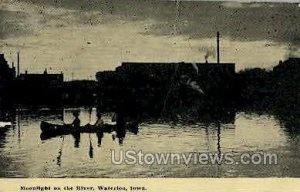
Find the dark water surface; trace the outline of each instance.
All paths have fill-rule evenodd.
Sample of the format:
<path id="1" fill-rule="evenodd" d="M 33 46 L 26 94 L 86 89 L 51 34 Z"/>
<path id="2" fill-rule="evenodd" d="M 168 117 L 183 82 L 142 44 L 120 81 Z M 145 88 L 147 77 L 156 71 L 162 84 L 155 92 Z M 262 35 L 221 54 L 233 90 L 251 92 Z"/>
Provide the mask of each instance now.
<path id="1" fill-rule="evenodd" d="M 101 147 L 97 147 L 97 138 L 95 134 L 81 134 L 79 148 L 74 147 L 74 137 L 70 135 L 43 141 L 40 138 L 40 124 L 41 120 L 60 124 L 64 122 L 69 123 L 73 120 L 71 108 L 59 110 L 40 109 L 36 111 L 28 110 L 21 110 L 16 112 L 12 128 L 0 128 L 0 176 L 5 177 L 296 177 L 300 176 L 300 137 L 296 136 L 291 137 L 284 126 L 274 116 L 265 114 L 261 115 L 254 113 L 249 114 L 242 112 L 236 113 L 234 123 L 227 124 L 203 123 L 197 123 L 190 125 L 172 123 L 141 123 L 138 135 L 127 133 L 124 144 L 120 146 L 117 140 L 113 142 L 111 134 L 104 134 Z M 114 166 L 111 162 L 111 150 L 133 150 L 137 151 L 141 150 L 145 153 L 187 153 L 204 152 L 225 153 L 229 152 L 237 156 L 246 152 L 253 153 L 257 152 L 274 153 L 278 154 L 278 165 L 203 165 L 184 164 L 176 165 L 129 165 L 123 164 Z M 82 124 L 95 123 L 95 108 L 90 116 L 89 109 L 80 108 L 81 112 L 80 117 Z M 111 122 L 111 114 L 104 114 L 104 122 Z"/>

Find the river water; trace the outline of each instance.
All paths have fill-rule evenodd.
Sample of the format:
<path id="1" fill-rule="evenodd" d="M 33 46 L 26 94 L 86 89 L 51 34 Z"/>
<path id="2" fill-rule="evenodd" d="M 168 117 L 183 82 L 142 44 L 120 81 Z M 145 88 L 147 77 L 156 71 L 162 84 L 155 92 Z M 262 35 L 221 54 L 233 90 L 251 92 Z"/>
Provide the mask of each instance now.
<path id="1" fill-rule="evenodd" d="M 0 128 L 0 176 L 5 177 L 88 177 L 110 178 L 121 177 L 296 177 L 300 176 L 300 140 L 298 136 L 292 136 L 277 118 L 272 115 L 264 114 L 237 112 L 232 123 L 197 123 L 186 125 L 178 123 L 168 123 L 144 122 L 139 125 L 139 131 L 138 135 L 128 132 L 122 146 L 112 139 L 112 134 L 105 133 L 100 147 L 97 144 L 98 139 L 95 134 L 81 134 L 79 147 L 74 147 L 74 139 L 72 135 L 54 138 L 44 141 L 40 139 L 40 124 L 42 120 L 60 124 L 64 122 L 69 123 L 73 121 L 72 108 L 52 110 L 47 109 L 31 110 L 18 110 L 14 116 L 12 128 Z M 132 150 L 147 153 L 180 153 L 189 154 L 210 152 L 216 154 L 231 153 L 237 158 L 244 153 L 273 153 L 277 155 L 277 165 L 233 164 L 186 164 L 182 163 L 162 165 L 157 164 L 147 165 L 131 165 L 124 163 L 117 165 L 112 163 L 112 150 L 120 156 L 120 151 Z M 94 108 L 90 116 L 89 109 L 79 108 L 81 124 L 94 123 L 96 119 L 96 111 Z M 111 114 L 104 114 L 103 118 L 106 123 L 111 123 Z"/>

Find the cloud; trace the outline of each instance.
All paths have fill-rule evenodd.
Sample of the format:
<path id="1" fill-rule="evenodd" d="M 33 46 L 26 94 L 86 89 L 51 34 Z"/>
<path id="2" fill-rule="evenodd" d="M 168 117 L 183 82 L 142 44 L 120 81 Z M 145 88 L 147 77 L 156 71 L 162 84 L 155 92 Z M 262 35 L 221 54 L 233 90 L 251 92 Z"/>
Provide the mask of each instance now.
<path id="1" fill-rule="evenodd" d="M 268 40 L 276 42 L 286 43 L 290 43 L 298 46 L 300 42 L 299 38 L 300 34 L 299 30 L 300 24 L 298 21 L 300 20 L 299 7 L 293 4 L 277 4 L 272 7 L 268 6 L 271 4 L 261 4 L 261 6 L 252 6 L 252 4 L 243 5 L 242 7 L 235 8 L 231 6 L 230 8 L 224 6 L 218 3 L 188 2 L 190 3 L 183 2 L 180 7 L 180 18 L 176 21 L 171 16 L 167 17 L 168 19 L 161 18 L 159 24 L 152 26 L 148 33 L 150 34 L 163 35 L 170 35 L 172 31 L 172 26 L 177 24 L 177 31 L 181 34 L 189 37 L 190 38 L 213 38 L 218 30 L 224 38 L 228 38 L 233 40 L 246 41 Z"/>
<path id="2" fill-rule="evenodd" d="M 224 2 L 222 5 L 227 8 L 242 8 L 243 7 L 243 3 L 239 2 L 235 2 L 231 1 L 229 2 Z"/>
<path id="3" fill-rule="evenodd" d="M 43 16 L 46 19 L 44 24 L 51 23 L 58 26 L 84 24 L 91 25 L 95 25 L 113 22 L 117 20 L 138 21 L 149 20 L 153 20 L 153 24 L 149 26 L 144 33 L 146 35 L 172 35 L 174 32 L 174 26 L 176 26 L 177 34 L 193 38 L 210 38 L 215 36 L 216 31 L 220 31 L 223 37 L 235 40 L 247 41 L 266 40 L 277 42 L 294 44 L 298 46 L 300 43 L 299 35 L 300 19 L 299 8 L 297 4 L 285 3 L 243 3 L 219 2 L 179 1 L 179 9 L 177 11 L 175 1 L 139 0 L 106 0 L 102 1 L 94 0 L 85 1 L 73 0 L 23 0 L 23 2 L 37 5 L 46 11 L 48 7 L 57 8 L 67 10 L 65 14 L 57 14 L 55 9 L 50 12 L 45 11 Z M 18 25 L 3 32 L 4 36 L 20 26 Z M 8 22 L 10 26 L 13 22 Z"/>
<path id="4" fill-rule="evenodd" d="M 17 36 L 28 34 L 29 32 L 28 28 L 22 23 L 26 23 L 27 14 L 24 14 L 26 13 L 20 11 L 16 11 L 0 10 L 0 39 L 4 39 Z"/>

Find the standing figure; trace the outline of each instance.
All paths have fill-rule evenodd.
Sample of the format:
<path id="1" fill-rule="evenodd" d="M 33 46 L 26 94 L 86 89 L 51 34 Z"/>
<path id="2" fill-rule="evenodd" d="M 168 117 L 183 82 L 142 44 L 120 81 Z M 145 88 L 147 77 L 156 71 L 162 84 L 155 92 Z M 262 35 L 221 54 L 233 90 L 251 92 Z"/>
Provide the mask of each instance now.
<path id="1" fill-rule="evenodd" d="M 97 120 L 95 124 L 93 125 L 95 126 L 97 130 L 96 134 L 98 139 L 98 147 L 102 146 L 101 145 L 102 140 L 103 136 L 103 131 L 104 131 L 103 129 L 104 123 L 101 117 L 101 113 L 99 111 L 97 114 Z"/>
<path id="2" fill-rule="evenodd" d="M 122 145 L 125 138 L 126 132 L 125 128 L 125 124 L 124 115 L 123 117 L 122 113 L 117 113 L 116 116 L 116 135 L 119 140 L 119 144 Z"/>

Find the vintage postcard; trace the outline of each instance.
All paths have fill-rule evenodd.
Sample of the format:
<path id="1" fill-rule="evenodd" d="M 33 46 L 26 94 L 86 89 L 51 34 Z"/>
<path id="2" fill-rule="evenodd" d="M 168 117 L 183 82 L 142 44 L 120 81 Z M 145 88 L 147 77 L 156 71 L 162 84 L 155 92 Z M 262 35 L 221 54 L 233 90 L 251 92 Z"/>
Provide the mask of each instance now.
<path id="1" fill-rule="evenodd" d="M 36 192 L 41 191 L 78 191 L 82 192 L 127 191 L 277 191 L 284 185 L 289 192 L 300 190 L 300 133 L 300 1 L 211 1 L 189 0 L 0 0 L 0 191 Z"/>

